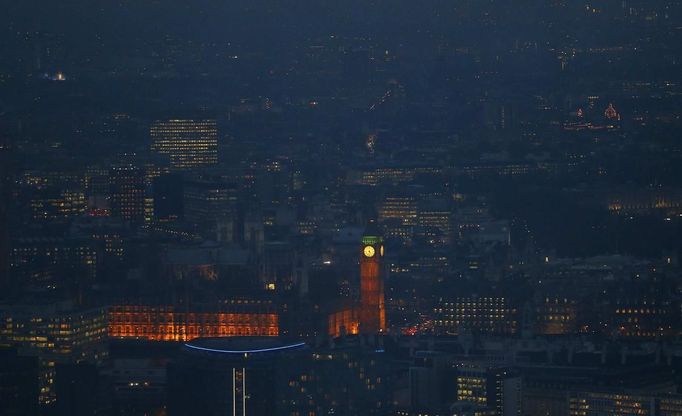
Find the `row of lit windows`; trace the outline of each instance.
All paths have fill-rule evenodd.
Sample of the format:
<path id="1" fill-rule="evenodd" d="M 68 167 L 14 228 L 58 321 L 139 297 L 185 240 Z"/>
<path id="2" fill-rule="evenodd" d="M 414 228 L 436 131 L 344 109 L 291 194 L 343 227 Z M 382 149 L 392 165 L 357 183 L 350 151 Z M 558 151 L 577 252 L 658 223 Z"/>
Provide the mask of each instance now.
<path id="1" fill-rule="evenodd" d="M 663 314 L 667 312 L 663 309 L 652 309 L 646 308 L 648 309 L 616 309 L 615 313 L 618 314 Z"/>

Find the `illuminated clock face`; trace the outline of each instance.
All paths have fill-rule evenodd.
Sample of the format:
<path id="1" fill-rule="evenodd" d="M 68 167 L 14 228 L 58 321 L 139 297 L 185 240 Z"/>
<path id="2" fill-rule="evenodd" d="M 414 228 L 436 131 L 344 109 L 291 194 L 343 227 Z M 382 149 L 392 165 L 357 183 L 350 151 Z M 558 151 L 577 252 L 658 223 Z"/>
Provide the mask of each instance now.
<path id="1" fill-rule="evenodd" d="M 375 250 L 373 246 L 367 245 L 369 246 L 365 246 L 363 252 L 366 257 L 373 257 L 375 254 Z"/>

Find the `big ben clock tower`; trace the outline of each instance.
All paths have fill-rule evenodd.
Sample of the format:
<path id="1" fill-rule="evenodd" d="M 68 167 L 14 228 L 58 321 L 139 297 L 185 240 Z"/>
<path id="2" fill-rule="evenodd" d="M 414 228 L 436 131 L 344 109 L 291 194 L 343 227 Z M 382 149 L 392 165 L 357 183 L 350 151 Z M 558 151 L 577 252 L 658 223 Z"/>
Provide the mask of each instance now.
<path id="1" fill-rule="evenodd" d="M 362 237 L 360 252 L 360 291 L 359 332 L 365 334 L 372 334 L 381 333 L 386 331 L 386 324 L 384 295 L 383 268 L 384 248 L 382 239 L 380 237 L 371 235 L 366 235 Z"/>

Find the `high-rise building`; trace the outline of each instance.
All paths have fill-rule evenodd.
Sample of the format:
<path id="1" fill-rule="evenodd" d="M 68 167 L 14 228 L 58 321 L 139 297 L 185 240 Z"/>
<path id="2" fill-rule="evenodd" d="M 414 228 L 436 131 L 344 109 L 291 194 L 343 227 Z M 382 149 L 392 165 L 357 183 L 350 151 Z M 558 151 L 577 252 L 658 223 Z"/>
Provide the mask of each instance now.
<path id="1" fill-rule="evenodd" d="M 384 294 L 383 269 L 384 248 L 382 240 L 379 236 L 365 235 L 362 239 L 360 258 L 360 311 L 359 316 L 360 320 L 359 331 L 366 334 L 382 332 L 386 331 L 385 303 Z"/>
<path id="2" fill-rule="evenodd" d="M 457 366 L 457 402 L 463 402 L 493 409 L 496 416 L 504 416 L 521 415 L 521 405 L 522 389 L 521 376 L 505 368 L 481 366 L 467 363 Z"/>
<path id="3" fill-rule="evenodd" d="M 63 303 L 6 305 L 0 308 L 0 347 L 11 347 L 16 348 L 20 356 L 38 357 L 39 369 L 40 403 L 49 404 L 55 400 L 55 365 L 59 363 L 73 363 L 88 362 L 94 364 L 100 364 L 108 355 L 107 345 L 106 308 L 81 309 L 68 302 Z"/>
<path id="4" fill-rule="evenodd" d="M 125 167 L 116 167 L 111 169 L 109 175 L 111 210 L 112 216 L 117 217 L 134 224 L 140 224 L 144 223 L 145 217 L 145 179 L 143 170 L 136 167 L 127 166 Z"/>
<path id="5" fill-rule="evenodd" d="M 150 127 L 151 150 L 159 154 L 169 157 L 171 167 L 180 169 L 213 165 L 218 162 L 218 140 L 217 125 L 215 120 L 184 120 L 175 119 L 155 121 Z"/>

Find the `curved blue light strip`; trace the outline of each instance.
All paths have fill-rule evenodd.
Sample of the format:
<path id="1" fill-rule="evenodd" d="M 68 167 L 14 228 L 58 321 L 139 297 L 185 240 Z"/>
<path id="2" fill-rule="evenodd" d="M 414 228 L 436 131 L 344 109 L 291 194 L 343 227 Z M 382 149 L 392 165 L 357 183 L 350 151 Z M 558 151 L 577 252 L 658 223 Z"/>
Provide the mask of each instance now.
<path id="1" fill-rule="evenodd" d="M 268 348 L 263 349 L 245 350 L 238 351 L 236 350 L 227 350 L 208 348 L 196 346 L 188 344 L 184 344 L 186 347 L 202 351 L 221 353 L 234 354 L 259 353 L 279 351 L 284 350 L 297 348 L 307 345 L 303 342 L 301 343 L 295 344 L 278 347 Z"/>

